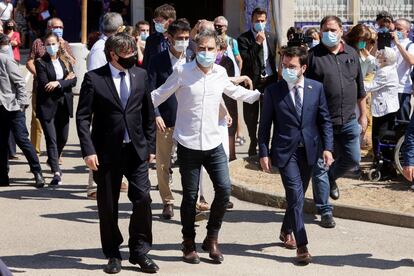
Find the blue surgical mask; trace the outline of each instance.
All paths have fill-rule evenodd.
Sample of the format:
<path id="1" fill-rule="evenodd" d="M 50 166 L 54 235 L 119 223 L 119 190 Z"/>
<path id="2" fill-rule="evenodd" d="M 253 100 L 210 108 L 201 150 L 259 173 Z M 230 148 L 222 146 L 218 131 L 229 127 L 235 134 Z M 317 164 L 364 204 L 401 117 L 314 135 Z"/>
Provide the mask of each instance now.
<path id="1" fill-rule="evenodd" d="M 155 23 L 155 30 L 159 33 L 164 33 L 168 30 L 166 28 L 165 30 L 164 24 L 165 26 L 165 22 L 163 23 Z"/>
<path id="2" fill-rule="evenodd" d="M 63 29 L 57 28 L 56 29 L 52 29 L 52 33 L 56 34 L 59 38 L 62 38 L 63 34 Z"/>
<path id="3" fill-rule="evenodd" d="M 366 42 L 364 41 L 359 41 L 357 44 L 357 48 L 360 50 L 364 49 L 366 46 Z"/>
<path id="4" fill-rule="evenodd" d="M 196 58 L 197 61 L 201 66 L 206 68 L 211 66 L 215 61 L 216 60 L 216 56 L 214 52 L 210 52 L 202 51 L 197 53 Z"/>
<path id="5" fill-rule="evenodd" d="M 311 48 L 314 47 L 320 43 L 320 41 L 318 40 L 313 40 L 311 44 Z"/>
<path id="6" fill-rule="evenodd" d="M 298 78 L 297 71 L 294 69 L 287 68 L 283 68 L 282 71 L 282 76 L 285 81 L 290 84 L 293 84 L 297 82 Z"/>
<path id="7" fill-rule="evenodd" d="M 147 39 L 149 35 L 145 32 L 141 32 L 140 35 L 140 37 L 142 41 L 146 41 L 146 39 Z"/>
<path id="8" fill-rule="evenodd" d="M 254 28 L 256 32 L 264 31 L 266 26 L 266 22 L 260 23 L 262 22 L 258 22 L 254 24 Z"/>
<path id="9" fill-rule="evenodd" d="M 380 28 L 378 30 L 379 33 L 385 33 L 389 31 L 388 28 L 384 27 Z"/>
<path id="10" fill-rule="evenodd" d="M 334 33 L 329 31 L 330 32 L 323 32 L 322 37 L 322 43 L 329 48 L 333 47 L 339 44 L 340 41 L 337 34 Z"/>
<path id="11" fill-rule="evenodd" d="M 56 55 L 59 49 L 59 45 L 48 45 L 50 46 L 46 46 L 46 50 L 49 55 L 52 56 Z"/>
<path id="12" fill-rule="evenodd" d="M 400 41 L 404 39 L 403 35 L 401 31 L 398 31 L 396 32 L 398 40 Z"/>

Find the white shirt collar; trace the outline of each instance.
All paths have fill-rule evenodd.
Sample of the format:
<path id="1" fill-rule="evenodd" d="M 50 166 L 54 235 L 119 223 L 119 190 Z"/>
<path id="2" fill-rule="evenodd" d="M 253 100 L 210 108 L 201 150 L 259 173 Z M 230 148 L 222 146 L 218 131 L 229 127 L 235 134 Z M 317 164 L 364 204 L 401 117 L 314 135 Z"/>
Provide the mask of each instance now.
<path id="1" fill-rule="evenodd" d="M 302 76 L 298 83 L 292 84 L 288 83 L 288 86 L 289 90 L 292 90 L 294 86 L 298 87 L 303 89 L 304 87 L 304 77 Z"/>
<path id="2" fill-rule="evenodd" d="M 109 62 L 109 64 L 108 62 L 111 72 L 113 78 L 117 78 L 120 77 L 119 73 L 122 72 L 115 67 Z M 128 70 L 124 70 L 126 71 L 122 71 L 126 73 L 127 76 L 128 74 Z"/>

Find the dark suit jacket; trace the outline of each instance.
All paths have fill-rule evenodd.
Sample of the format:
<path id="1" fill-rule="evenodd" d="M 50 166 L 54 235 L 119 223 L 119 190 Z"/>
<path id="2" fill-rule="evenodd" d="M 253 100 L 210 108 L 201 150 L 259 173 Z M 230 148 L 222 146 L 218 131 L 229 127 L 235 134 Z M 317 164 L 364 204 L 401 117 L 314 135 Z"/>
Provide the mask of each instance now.
<path id="1" fill-rule="evenodd" d="M 149 154 L 155 154 L 155 123 L 154 108 L 151 99 L 146 71 L 138 67 L 134 67 L 129 70 L 131 85 L 131 93 L 124 111 L 121 101 L 113 81 L 110 69 L 108 63 L 105 66 L 91 71 L 85 74 L 81 88 L 79 101 L 76 116 L 77 128 L 83 157 L 97 153 L 99 162 L 107 164 L 120 162 L 121 156 L 121 147 L 123 143 L 125 128 L 128 128 L 129 135 L 132 143 L 140 159 L 143 161 L 147 160 Z M 92 121 L 92 133 L 90 133 L 90 127 Z"/>
<path id="2" fill-rule="evenodd" d="M 166 41 L 166 40 L 163 34 L 156 32 L 152 34 L 147 38 L 144 53 L 143 63 L 142 66 L 144 69 L 148 69 L 149 63 L 151 58 L 162 51 L 161 46 L 162 42 Z"/>
<path id="3" fill-rule="evenodd" d="M 287 82 L 283 80 L 271 85 L 266 88 L 264 96 L 264 105 L 260 121 L 258 138 L 259 144 L 259 157 L 266 157 L 270 155 L 272 160 L 272 164 L 278 167 L 284 167 L 298 147 L 302 136 L 303 138 L 308 164 L 311 165 L 315 164 L 319 155 L 319 145 L 322 139 L 323 150 L 333 151 L 333 131 L 330 117 L 322 84 L 316 81 L 305 78 L 303 102 L 302 120 L 300 120 L 295 108 L 294 103 L 290 95 Z M 274 125 L 271 151 L 269 153 L 269 148 L 270 132 L 272 124 Z"/>
<path id="4" fill-rule="evenodd" d="M 261 64 L 259 56 L 259 52 L 263 47 L 263 45 L 258 45 L 256 42 L 254 33 L 250 30 L 239 36 L 237 40 L 240 53 L 243 61 L 243 65 L 242 69 L 241 74 L 249 76 L 252 80 L 255 87 L 260 79 L 261 73 Z M 276 51 L 277 40 L 276 35 L 271 33 L 265 32 L 266 37 L 266 41 L 269 51 L 269 57 L 270 65 L 275 76 L 276 76 L 277 72 L 275 63 Z"/>
<path id="5" fill-rule="evenodd" d="M 66 80 L 65 79 L 69 72 L 64 63 L 59 59 L 61 65 L 63 69 L 64 76 L 63 79 L 58 81 L 61 87 L 57 87 L 51 92 L 46 92 L 45 89 L 46 84 L 52 81 L 56 81 L 56 73 L 49 55 L 45 54 L 42 58 L 35 60 L 35 64 L 37 77 L 37 99 L 36 108 L 40 118 L 47 120 L 51 120 L 55 116 L 59 102 L 64 101 L 70 117 L 73 117 L 73 98 L 72 89 L 76 84 L 77 78 Z"/>

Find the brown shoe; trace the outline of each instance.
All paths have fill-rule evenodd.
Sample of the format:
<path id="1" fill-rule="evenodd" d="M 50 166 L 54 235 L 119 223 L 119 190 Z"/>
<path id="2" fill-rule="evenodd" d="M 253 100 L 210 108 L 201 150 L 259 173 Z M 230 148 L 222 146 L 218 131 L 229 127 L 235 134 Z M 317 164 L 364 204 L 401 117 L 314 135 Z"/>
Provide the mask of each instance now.
<path id="1" fill-rule="evenodd" d="M 92 192 L 87 194 L 87 198 L 92 200 L 96 200 L 96 196 L 97 192 Z"/>
<path id="2" fill-rule="evenodd" d="M 290 249 L 296 249 L 297 247 L 296 242 L 292 234 L 287 234 L 281 231 L 280 234 L 279 238 L 283 243 L 285 247 L 285 248 Z"/>
<path id="3" fill-rule="evenodd" d="M 297 249 L 297 259 L 298 263 L 305 264 L 309 264 L 311 261 L 311 256 L 306 246 L 302 246 Z"/>
<path id="4" fill-rule="evenodd" d="M 219 263 L 223 262 L 224 258 L 221 252 L 218 247 L 218 243 L 217 238 L 213 237 L 209 237 L 207 236 L 203 242 L 202 247 L 203 250 L 207 252 L 209 252 L 209 257 L 214 261 Z"/>
<path id="5" fill-rule="evenodd" d="M 174 216 L 173 205 L 174 204 L 165 204 L 163 210 L 162 214 L 163 218 L 168 220 L 172 218 Z"/>
<path id="6" fill-rule="evenodd" d="M 183 261 L 189 263 L 194 264 L 198 264 L 200 263 L 200 259 L 196 251 L 196 248 L 194 240 L 190 239 L 184 239 L 184 241 L 182 243 Z"/>
<path id="7" fill-rule="evenodd" d="M 123 192 L 128 192 L 128 184 L 127 184 L 124 182 L 121 183 L 120 191 Z"/>

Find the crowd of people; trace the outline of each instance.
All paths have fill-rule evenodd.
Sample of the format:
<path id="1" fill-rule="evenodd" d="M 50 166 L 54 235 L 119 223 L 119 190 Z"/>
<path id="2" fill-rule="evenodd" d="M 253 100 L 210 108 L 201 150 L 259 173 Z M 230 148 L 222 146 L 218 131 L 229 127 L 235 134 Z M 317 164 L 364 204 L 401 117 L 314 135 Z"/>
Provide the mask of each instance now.
<path id="1" fill-rule="evenodd" d="M 205 210 L 210 210 L 205 238 L 201 246 L 214 262 L 223 262 L 224 258 L 219 248 L 218 238 L 225 211 L 234 206 L 229 200 L 231 190 L 228 162 L 236 159 L 235 147 L 240 129 L 237 100 L 243 101 L 243 116 L 250 140 L 248 156 L 259 156 L 260 165 L 264 172 L 271 172 L 273 166 L 278 167 L 286 193 L 287 207 L 279 238 L 287 249 L 297 249 L 297 262 L 308 264 L 311 260 L 303 217 L 303 203 L 308 184 L 312 180 L 314 201 L 321 218 L 320 226 L 327 228 L 336 227 L 329 198 L 336 200 L 341 196 L 336 180 L 351 170 L 359 171 L 361 148 L 369 138 L 364 134 L 372 124 L 373 165 L 380 156 L 388 154 L 379 145 L 383 136 L 400 125 L 406 126 L 410 120 L 412 84 L 411 73 L 414 62 L 414 48 L 409 38 L 411 23 L 405 19 L 394 20 L 391 14 L 382 11 L 376 18 L 377 31 L 359 23 L 345 33 L 340 19 L 334 15 L 323 17 L 319 27 L 306 30 L 291 28 L 288 32 L 288 45 L 278 49 L 276 34 L 266 31 L 268 15 L 265 9 L 257 8 L 251 14 L 252 28 L 235 39 L 227 34 L 229 21 L 222 15 L 211 21 L 200 19 L 193 28 L 185 18 L 177 19 L 174 7 L 165 4 L 155 9 L 153 20 L 156 32 L 150 33 L 150 23 L 143 20 L 126 27 L 121 13 L 108 12 L 101 18 L 100 31 L 91 33 L 88 38 L 87 72 L 82 83 L 77 109 L 74 113 L 72 88 L 78 82 L 72 68 L 76 61 L 69 44 L 62 38 L 64 26 L 62 20 L 53 16 L 46 22 L 45 35 L 33 41 L 26 67 L 34 76 L 32 100 L 28 95 L 17 65 L 19 57 L 14 50 L 21 42 L 13 20 L 6 18 L 0 38 L 0 71 L 9 77 L 0 79 L 0 117 L 2 121 L 0 136 L 0 187 L 9 185 L 10 136 L 14 139 L 28 160 L 37 188 L 43 188 L 45 181 L 39 161 L 41 135 L 46 138 L 47 162 L 52 174 L 51 187 L 63 184 L 62 165 L 64 161 L 62 156 L 68 137 L 70 119 L 76 112 L 76 121 L 82 156 L 90 172 L 86 197 L 97 200 L 103 253 L 109 262 L 103 270 L 108 273 L 121 272 L 121 255 L 119 249 L 123 239 L 118 226 L 118 203 L 120 192 L 127 192 L 133 207 L 129 230 L 129 261 L 140 266 L 143 272 L 155 272 L 160 269 L 147 254 L 152 246 L 152 222 L 150 188 L 148 166 L 155 158 L 158 186 L 163 205 L 162 217 L 167 220 L 174 218 L 174 196 L 171 190 L 173 155 L 177 152 L 183 197 L 180 208 L 183 240 L 182 245 L 183 261 L 194 264 L 200 263 L 195 242 L 195 222 Z M 411 182 L 414 174 L 414 121 L 407 128 L 404 175 Z M 215 193 L 211 206 L 205 201 L 202 178 L 205 171 L 210 175 Z M 25 109 L 32 104 L 30 140 L 25 123 Z M 383 179 L 395 176 L 395 168 L 391 165 L 381 167 Z"/>

